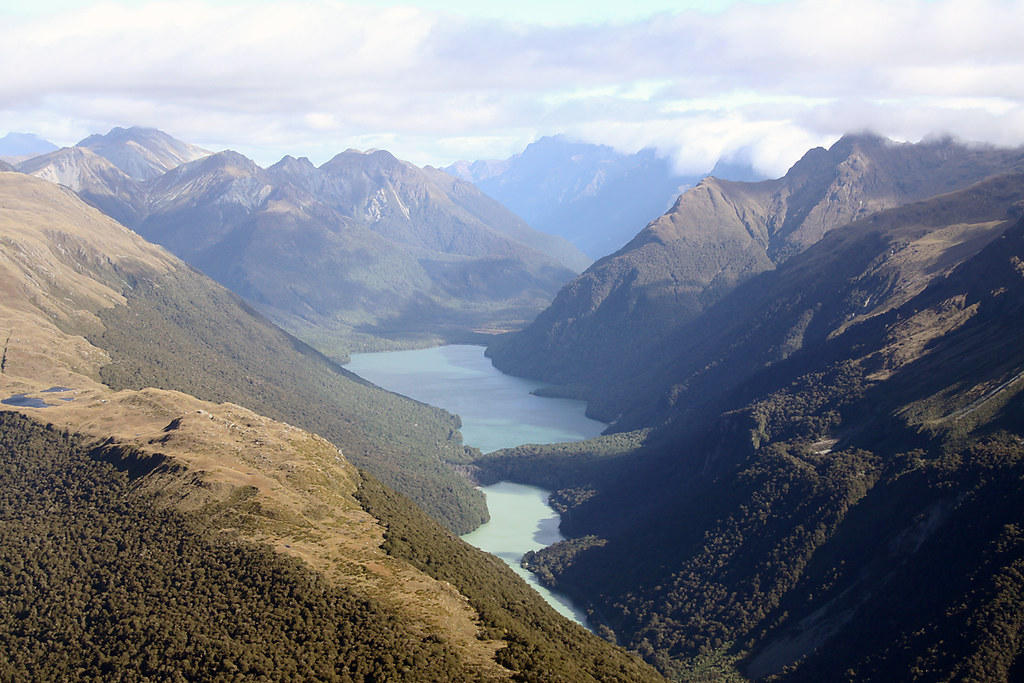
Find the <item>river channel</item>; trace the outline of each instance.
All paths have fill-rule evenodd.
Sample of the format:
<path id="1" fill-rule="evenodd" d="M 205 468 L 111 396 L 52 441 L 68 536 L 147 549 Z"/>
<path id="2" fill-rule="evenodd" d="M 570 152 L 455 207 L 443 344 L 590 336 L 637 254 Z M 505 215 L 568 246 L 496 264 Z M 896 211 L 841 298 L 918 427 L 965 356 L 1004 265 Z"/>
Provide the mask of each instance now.
<path id="1" fill-rule="evenodd" d="M 353 354 L 347 369 L 383 388 L 447 410 L 460 416 L 464 443 L 486 452 L 531 443 L 551 443 L 596 437 L 607 425 L 584 417 L 585 404 L 580 401 L 533 396 L 530 392 L 544 384 L 506 375 L 494 368 L 481 346 L 450 345 L 423 350 Z M 539 549 L 564 539 L 558 530 L 559 515 L 547 504 L 549 492 L 540 488 L 505 482 L 483 488 L 492 520 L 462 538 L 469 543 L 501 558 L 543 596 L 560 613 L 586 626 L 585 617 L 568 599 L 540 585 L 535 576 L 520 567 L 519 560 L 526 551 Z"/>

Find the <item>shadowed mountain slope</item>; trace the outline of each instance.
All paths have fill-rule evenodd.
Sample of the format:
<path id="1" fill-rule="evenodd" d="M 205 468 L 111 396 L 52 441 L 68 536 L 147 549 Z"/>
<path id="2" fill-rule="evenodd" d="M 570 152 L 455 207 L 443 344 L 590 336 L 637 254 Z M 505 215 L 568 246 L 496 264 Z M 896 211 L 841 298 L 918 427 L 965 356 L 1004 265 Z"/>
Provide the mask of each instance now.
<path id="1" fill-rule="evenodd" d="M 1023 597 L 1019 501 L 1024 463 L 1024 351 L 1018 342 L 1024 325 L 1024 175 L 996 175 L 968 188 L 877 212 L 834 230 L 771 270 L 750 278 L 659 341 L 641 348 L 646 360 L 616 374 L 626 410 L 618 427 L 657 424 L 633 450 L 612 449 L 602 440 L 565 450 L 535 448 L 496 454 L 477 463 L 486 472 L 491 463 L 526 480 L 557 474 L 569 541 L 526 558 L 542 577 L 584 602 L 627 645 L 675 676 L 793 680 L 1016 680 L 1024 654 L 1018 626 Z"/>
<path id="2" fill-rule="evenodd" d="M 749 184 L 708 178 L 680 197 L 673 209 L 647 227 L 619 252 L 599 261 L 563 289 L 552 304 L 526 330 L 493 343 L 488 353 L 502 370 L 572 386 L 575 394 L 595 401 L 598 417 L 614 420 L 623 406 L 597 407 L 600 403 L 615 404 L 616 388 L 604 380 L 616 367 L 637 368 L 643 364 L 652 347 L 751 277 L 774 268 L 821 239 L 833 229 L 888 208 L 951 191 L 1023 165 L 1021 151 L 968 146 L 948 140 L 899 145 L 875 136 L 846 136 L 829 149 L 811 150 L 781 179 Z"/>

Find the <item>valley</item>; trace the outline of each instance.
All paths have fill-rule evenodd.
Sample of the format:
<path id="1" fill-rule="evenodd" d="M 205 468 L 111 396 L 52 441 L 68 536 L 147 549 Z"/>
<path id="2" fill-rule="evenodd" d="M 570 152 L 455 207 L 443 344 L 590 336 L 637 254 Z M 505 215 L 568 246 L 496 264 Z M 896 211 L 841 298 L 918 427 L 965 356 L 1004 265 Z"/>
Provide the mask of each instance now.
<path id="1" fill-rule="evenodd" d="M 482 347 L 455 345 L 421 350 L 355 354 L 346 368 L 386 389 L 444 409 L 459 417 L 464 444 L 486 453 L 528 444 L 562 443 L 597 436 L 606 425 L 583 417 L 583 402 L 532 395 L 538 383 L 504 375 L 496 370 L 484 356 Z M 490 520 L 462 537 L 468 543 L 499 557 L 536 589 L 558 612 L 584 626 L 586 615 L 564 596 L 554 594 L 520 565 L 522 556 L 564 539 L 558 531 L 559 517 L 547 504 L 549 490 L 497 481 L 481 488 L 486 498 Z"/>
<path id="2" fill-rule="evenodd" d="M 294 667 L 319 680 L 387 678 L 436 681 L 440 671 L 453 680 L 506 679 L 529 669 L 573 677 L 608 667 L 605 678 L 657 680 L 653 670 L 560 617 L 499 561 L 468 546 L 356 462 L 401 482 L 427 506 L 432 490 L 439 516 L 454 528 L 474 528 L 487 516 L 481 495 L 440 461 L 466 458 L 451 415 L 371 387 L 257 315 L 238 298 L 54 184 L 19 173 L 0 173 L 0 228 L 2 235 L 0 322 L 9 332 L 0 395 L 23 395 L 48 407 L 2 405 L 5 472 L 3 557 L 13 559 L 2 582 L 4 676 L 104 678 L 117 671 L 143 678 L 166 676 L 175 663 L 201 677 L 275 677 Z M 245 603 L 246 622 L 212 618 L 179 631 L 199 640 L 178 643 L 151 598 L 186 584 L 195 594 L 227 595 L 213 613 L 244 609 L 239 595 L 264 595 L 240 584 L 225 556 L 266 567 L 272 596 Z M 140 558 L 162 556 L 185 542 L 198 567 L 187 576 L 168 576 Z M 146 509 L 163 516 L 154 523 L 168 532 L 159 548 L 121 530 Z M 39 535 L 80 551 L 88 561 L 65 563 Z M 76 648 L 46 648 L 52 625 Z M 325 643 L 338 654 L 305 655 L 302 643 Z M 268 606 L 285 610 L 309 598 L 305 613 L 268 613 Z M 49 590 L 51 575 L 79 591 Z M 60 478 L 69 476 L 97 484 L 76 489 Z M 285 625 L 270 632 L 261 620 L 272 616 Z M 332 596 L 333 614 L 322 611 L 325 594 Z M 40 658 L 40 647 L 53 651 L 53 658 Z M 55 386 L 69 388 L 70 394 L 46 391 Z M 320 623 L 342 635 L 315 630 Z M 47 515 L 27 514 L 38 504 Z M 405 656 L 381 659 L 385 650 Z"/>
<path id="3" fill-rule="evenodd" d="M 16 678 L 42 660 L 55 677 L 70 667 L 96 679 L 129 665 L 144 679 L 165 671 L 153 648 L 170 648 L 198 675 L 260 679 L 309 661 L 303 643 L 339 640 L 309 627 L 314 611 L 333 625 L 365 623 L 304 674 L 312 679 L 499 680 L 858 680 L 1016 680 L 1024 667 L 1024 519 L 1019 503 L 1024 493 L 1024 151 L 939 138 L 904 144 L 863 132 L 811 150 L 776 180 L 702 178 L 619 248 L 592 263 L 566 240 L 542 235 L 466 181 L 377 152 L 343 152 L 321 166 L 289 157 L 265 169 L 235 152 L 210 152 L 147 129 L 117 129 L 70 148 L 37 154 L 0 173 L 0 333 L 6 340 L 0 377 L 4 466 L 17 485 L 3 488 L 8 566 L 2 640 L 13 643 L 0 672 Z M 557 614 L 498 559 L 461 541 L 490 515 L 476 485 L 498 481 L 548 490 L 565 540 L 529 552 L 525 560 L 541 583 L 568 596 L 586 613 L 597 636 Z M 478 432 L 470 406 L 427 406 L 437 382 L 414 378 L 413 366 L 429 361 L 459 382 L 494 364 L 539 401 L 575 401 L 575 431 L 490 441 L 509 426 L 493 420 Z M 140 594 L 169 594 L 183 581 L 246 616 L 244 634 L 207 619 L 198 650 L 161 633 Z M 198 564 L 180 577 L 138 562 L 143 541 L 126 528 L 167 528 L 145 551 L 163 558 L 174 544 L 194 548 Z M 406 386 L 350 371 L 371 359 L 356 351 L 405 348 L 415 360 L 391 374 Z M 60 633 L 90 645 L 41 658 L 47 618 L 67 611 Z M 243 589 L 232 581 L 231 552 L 260 571 L 288 578 Z M 294 632 L 258 621 L 274 611 L 276 590 L 291 591 L 307 616 L 280 615 Z M 526 402 L 503 395 L 487 408 L 509 424 Z M 51 549 L 65 535 L 81 560 L 62 562 Z M 83 588 L 72 595 L 46 590 L 48 574 Z M 499 179 L 502 169 L 482 163 L 460 171 Z M 251 633 L 267 633 L 267 645 L 242 658 Z M 136 623 L 147 642 L 117 637 L 126 623 Z M 95 486 L 80 488 L 61 473 L 63 464 Z M 115 657 L 101 643 L 129 642 Z M 380 650 L 409 652 L 370 662 Z"/>

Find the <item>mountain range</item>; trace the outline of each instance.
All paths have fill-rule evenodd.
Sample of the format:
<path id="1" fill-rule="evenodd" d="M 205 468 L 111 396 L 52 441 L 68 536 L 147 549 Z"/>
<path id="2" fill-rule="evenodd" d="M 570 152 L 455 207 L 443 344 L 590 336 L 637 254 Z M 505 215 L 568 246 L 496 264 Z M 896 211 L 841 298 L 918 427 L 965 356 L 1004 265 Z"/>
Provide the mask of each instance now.
<path id="1" fill-rule="evenodd" d="M 524 324 L 549 302 L 557 289 L 590 262 L 566 241 L 534 231 L 519 218 L 469 184 L 431 168 L 420 169 L 385 152 L 344 152 L 318 168 L 306 160 L 287 157 L 267 170 L 231 150 L 212 154 L 154 130 L 133 128 L 88 137 L 78 145 L 29 159 L 16 166 L 20 171 L 63 184 L 123 224 L 169 249 L 243 297 L 264 315 L 340 360 L 353 348 L 477 338 L 482 333 Z"/>
<path id="2" fill-rule="evenodd" d="M 561 290 L 552 305 L 521 333 L 492 345 L 488 351 L 498 368 L 566 385 L 574 394 L 591 400 L 591 413 L 607 422 L 616 419 L 633 397 L 627 388 L 638 367 L 648 363 L 656 347 L 749 278 L 774 269 L 836 228 L 886 209 L 963 188 L 993 175 L 1021 168 L 1020 150 L 982 148 L 941 139 L 914 144 L 896 144 L 874 135 L 850 135 L 826 149 L 811 150 L 781 179 L 752 183 L 725 181 L 710 177 L 679 197 L 672 209 L 639 232 L 623 249 L 602 259 Z"/>
<path id="3" fill-rule="evenodd" d="M 380 390 L 355 377 L 259 316 L 238 298 L 177 258 L 105 216 L 64 187 L 20 173 L 0 172 L 0 324 L 4 340 L 0 372 L 0 546 L 0 670 L 7 679 L 73 679 L 318 680 L 658 680 L 651 668 L 559 616 L 497 559 L 471 548 L 357 464 L 361 463 L 421 494 L 421 503 L 454 528 L 474 526 L 485 513 L 479 496 L 440 462 L 465 457 L 452 415 Z"/>
<path id="4" fill-rule="evenodd" d="M 807 153 L 783 178 L 755 181 L 704 178 L 659 217 L 637 219 L 630 241 L 579 273 L 524 329 L 494 338 L 487 351 L 500 369 L 549 381 L 542 393 L 585 398 L 590 413 L 611 423 L 602 437 L 574 443 L 525 446 L 483 455 L 461 445 L 457 417 L 372 387 L 260 314 L 274 315 L 324 349 L 334 334 L 411 343 L 472 333 L 470 312 L 494 331 L 529 318 L 527 308 L 499 305 L 539 280 L 549 263 L 531 255 L 554 248 L 451 173 L 409 165 L 384 152 L 345 152 L 320 167 L 290 156 L 266 170 L 232 151 L 189 160 L 147 153 L 170 168 L 145 181 L 129 176 L 100 141 L 18 164 L 58 182 L 0 172 L 0 332 L 6 332 L 1 364 L 0 543 L 0 635 L 3 675 L 172 677 L 418 680 L 711 680 L 832 681 L 1019 680 L 1024 669 L 1024 357 L 1024 152 L 939 138 L 904 144 L 863 132 Z M 499 565 L 451 536 L 487 517 L 480 495 L 456 470 L 480 483 L 508 480 L 550 488 L 567 540 L 523 557 L 523 564 L 585 608 L 602 641 L 558 617 Z M 344 306 L 318 287 L 334 268 L 361 306 L 331 319 Z M 146 234 L 236 289 L 230 291 L 143 238 Z M 473 173 L 498 177 L 514 164 L 478 164 Z M 406 315 L 373 317 L 380 306 Z M 419 299 L 402 310 L 400 292 Z"/>
<path id="5" fill-rule="evenodd" d="M 539 231 L 564 237 L 594 260 L 617 251 L 634 236 L 638 228 L 663 214 L 684 190 L 696 184 L 703 176 L 677 173 L 669 161 L 650 148 L 631 154 L 621 153 L 607 146 L 572 141 L 564 136 L 550 136 L 541 138 L 527 146 L 524 151 L 505 160 L 462 161 L 445 168 L 447 172 L 473 183 L 488 195 L 498 200 Z M 736 160 L 722 160 L 710 173 L 722 179 L 742 180 L 761 179 L 749 165 Z"/>

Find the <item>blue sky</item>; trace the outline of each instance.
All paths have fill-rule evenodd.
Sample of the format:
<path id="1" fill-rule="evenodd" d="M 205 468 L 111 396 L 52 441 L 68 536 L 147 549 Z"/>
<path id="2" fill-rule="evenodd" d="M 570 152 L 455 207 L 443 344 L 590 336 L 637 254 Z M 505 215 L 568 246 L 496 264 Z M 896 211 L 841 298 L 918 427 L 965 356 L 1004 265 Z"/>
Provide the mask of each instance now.
<path id="1" fill-rule="evenodd" d="M 523 0 L 513 3 L 302 0 L 160 0 L 8 2 L 0 8 L 0 132 L 33 132 L 64 146 L 115 126 L 148 125 L 213 150 L 232 148 L 267 166 L 289 153 L 321 163 L 346 148 L 384 148 L 419 165 L 444 165 L 458 159 L 507 158 L 541 135 L 561 134 L 630 151 L 652 146 L 688 173 L 707 171 L 721 155 L 739 155 L 771 175 L 781 174 L 809 147 L 829 144 L 844 133 L 869 129 L 902 141 L 941 133 L 1004 145 L 1024 145 L 1024 0 L 766 0 L 586 2 Z"/>

